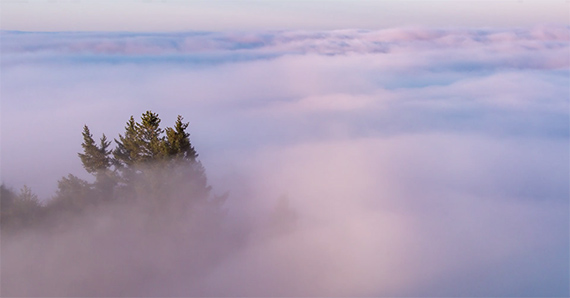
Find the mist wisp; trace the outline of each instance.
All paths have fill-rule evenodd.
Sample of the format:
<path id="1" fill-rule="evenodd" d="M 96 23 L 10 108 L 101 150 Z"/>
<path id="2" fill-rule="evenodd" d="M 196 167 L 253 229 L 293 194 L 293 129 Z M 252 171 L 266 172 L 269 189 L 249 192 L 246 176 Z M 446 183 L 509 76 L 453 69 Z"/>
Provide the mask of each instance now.
<path id="1" fill-rule="evenodd" d="M 493 185 L 497 176 L 521 166 L 519 157 L 507 153 L 521 144 L 483 138 L 475 141 L 449 136 L 432 136 L 351 142 L 337 141 L 269 151 L 248 162 L 250 176 L 236 177 L 235 193 L 222 205 L 200 204 L 188 206 L 189 196 L 140 198 L 137 202 L 109 202 L 90 208 L 81 214 L 52 219 L 44 226 L 18 233 L 2 235 L 2 296 L 153 296 L 414 296 L 474 294 L 484 296 L 535 293 L 563 293 L 566 284 L 564 259 L 567 255 L 564 224 L 568 218 L 566 201 L 553 198 L 520 200 L 519 188 L 507 189 L 506 184 L 521 185 L 525 175 L 513 177 L 503 185 Z M 403 151 L 423 144 L 425 153 L 414 157 Z M 527 162 L 522 169 L 534 168 L 538 177 L 549 169 Z M 520 155 L 534 156 L 536 148 L 518 149 Z M 481 155 L 477 148 L 492 148 L 498 146 L 504 148 Z M 534 145 L 539 148 L 558 148 L 550 143 Z M 184 189 L 186 185 L 170 185 L 171 189 Z M 475 181 L 472 176 L 483 175 L 488 178 Z M 557 182 L 544 182 L 547 189 Z M 529 281 L 523 288 L 519 280 Z"/>

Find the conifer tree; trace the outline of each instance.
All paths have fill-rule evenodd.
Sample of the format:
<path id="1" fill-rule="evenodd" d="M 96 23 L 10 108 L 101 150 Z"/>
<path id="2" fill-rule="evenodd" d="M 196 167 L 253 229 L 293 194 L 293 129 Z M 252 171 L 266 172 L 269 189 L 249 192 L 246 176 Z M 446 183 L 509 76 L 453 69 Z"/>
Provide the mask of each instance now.
<path id="1" fill-rule="evenodd" d="M 84 210 L 89 205 L 96 203 L 95 193 L 91 184 L 86 181 L 70 174 L 66 177 L 62 177 L 58 182 L 58 188 L 54 197 L 52 198 L 47 207 L 53 210 L 78 212 Z"/>
<path id="2" fill-rule="evenodd" d="M 170 157 L 174 157 L 178 159 L 186 160 L 191 162 L 195 162 L 198 156 L 197 152 L 194 148 L 190 143 L 189 138 L 189 134 L 185 131 L 190 123 L 183 123 L 183 117 L 179 115 L 175 123 L 174 128 L 166 127 L 166 140 L 165 144 L 167 152 Z"/>
<path id="3" fill-rule="evenodd" d="M 161 121 L 156 113 L 148 111 L 142 115 L 140 123 L 135 121 L 132 115 L 127 124 L 124 136 L 119 134 L 119 140 L 115 140 L 118 146 L 113 153 L 118 166 L 123 167 L 127 167 L 135 165 L 158 160 L 164 155 L 163 138 L 161 135 L 163 131 L 159 126 Z"/>
<path id="4" fill-rule="evenodd" d="M 71 174 L 59 180 L 56 193 L 46 205 L 42 205 L 28 187 L 24 187 L 18 195 L 1 184 L 0 217 L 2 226 L 17 227 L 25 227 L 37 222 L 40 216 L 51 219 L 60 218 L 62 214 L 71 214 L 80 213 L 88 207 L 109 199 L 120 200 L 125 202 L 138 201 L 143 210 L 149 210 L 151 215 L 157 211 L 169 215 L 186 216 L 197 207 L 200 212 L 191 212 L 192 216 L 217 218 L 214 214 L 219 213 L 226 196 L 211 196 L 211 188 L 208 184 L 204 167 L 198 159 L 198 154 L 190 141 L 190 134 L 186 131 L 190 123 L 184 123 L 182 117 L 178 116 L 173 127 L 160 128 L 161 120 L 156 113 L 148 111 L 141 115 L 141 122 L 136 122 L 132 115 L 127 122 L 124 133 L 119 135 L 115 149 L 111 151 L 110 144 L 104 133 L 97 144 L 87 125 L 83 127 L 82 135 L 83 139 L 82 145 L 83 151 L 78 155 L 86 171 L 95 177 L 94 184 Z"/>
<path id="5" fill-rule="evenodd" d="M 160 125 L 161 121 L 158 114 L 148 111 L 142 114 L 140 122 L 136 122 L 132 116 L 126 124 L 124 134 L 119 135 L 119 140 L 115 139 L 117 146 L 113 152 L 114 162 L 121 179 L 121 190 L 124 195 L 131 197 L 145 197 L 160 198 L 161 204 L 165 205 L 167 201 L 184 197 L 192 198 L 192 201 L 207 201 L 211 189 L 208 185 L 204 168 L 201 163 L 197 160 L 198 154 L 190 142 L 189 135 L 186 131 L 190 123 L 184 123 L 182 116 L 178 116 L 174 126 L 161 129 Z"/>
<path id="6" fill-rule="evenodd" d="M 159 127 L 161 121 L 156 113 L 148 111 L 142 115 L 140 123 L 137 123 L 137 130 L 139 134 L 142 162 L 156 161 L 160 159 L 165 155 L 164 148 L 164 139 L 161 135 L 164 131 Z"/>
<path id="7" fill-rule="evenodd" d="M 13 220 L 14 216 L 14 206 L 17 195 L 13 190 L 7 187 L 3 183 L 0 186 L 0 226 L 3 227 L 10 225 Z"/>
<path id="8" fill-rule="evenodd" d="M 115 176 L 111 168 L 113 161 L 111 155 L 112 152 L 109 148 L 111 142 L 107 140 L 105 134 L 101 137 L 99 145 L 96 145 L 92 135 L 86 124 L 83 130 L 83 141 L 82 145 L 83 149 L 83 153 L 78 153 L 84 167 L 87 172 L 95 176 L 94 190 L 98 193 L 98 200 L 110 200 L 112 197 L 113 189 L 116 184 Z"/>
<path id="9" fill-rule="evenodd" d="M 2 185 L 1 193 L 2 197 L 2 204 L 1 217 L 2 228 L 11 228 L 11 229 L 28 227 L 38 222 L 43 210 L 42 209 L 42 205 L 36 196 L 28 186 L 24 185 L 18 194 L 15 193 Z"/>
<path id="10" fill-rule="evenodd" d="M 82 144 L 83 150 L 84 148 L 84 153 L 78 153 L 79 156 L 86 171 L 92 174 L 97 174 L 105 171 L 109 169 L 111 165 L 111 150 L 108 150 L 110 143 L 104 134 L 100 140 L 99 146 L 96 145 L 92 135 L 87 125 L 85 125 L 82 135 L 84 140 Z"/>
<path id="11" fill-rule="evenodd" d="M 139 137 L 139 133 L 137 129 L 137 124 L 135 121 L 133 116 L 131 116 L 125 128 L 125 132 L 124 136 L 120 134 L 119 136 L 119 140 L 115 139 L 117 146 L 113 152 L 114 160 L 116 167 L 127 167 L 132 165 L 136 163 L 139 159 L 141 147 L 141 141 Z"/>

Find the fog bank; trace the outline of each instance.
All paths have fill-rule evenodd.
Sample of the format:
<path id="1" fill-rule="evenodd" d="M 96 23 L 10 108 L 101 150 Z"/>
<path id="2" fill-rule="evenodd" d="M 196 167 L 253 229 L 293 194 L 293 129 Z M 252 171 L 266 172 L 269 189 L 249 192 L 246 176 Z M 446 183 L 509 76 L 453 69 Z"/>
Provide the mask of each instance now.
<path id="1" fill-rule="evenodd" d="M 60 219 L 61 228 L 32 231 L 16 235 L 2 234 L 1 266 L 2 296 L 373 296 L 397 297 L 456 296 L 569 296 L 570 207 L 569 36 L 568 26 L 538 26 L 531 28 L 493 30 L 476 28 L 445 30 L 426 28 L 397 28 L 380 30 L 142 33 L 58 33 L 2 32 L 1 182 L 17 188 L 27 183 L 46 202 L 55 190 L 59 178 L 70 173 L 89 179 L 76 155 L 81 151 L 81 128 L 87 123 L 95 136 L 117 137 L 129 116 L 149 110 L 159 113 L 167 125 L 180 113 L 190 122 L 189 132 L 215 193 L 230 191 L 221 216 L 198 212 L 177 218 L 165 213 L 152 215 L 125 205 L 111 203 L 77 218 Z"/>

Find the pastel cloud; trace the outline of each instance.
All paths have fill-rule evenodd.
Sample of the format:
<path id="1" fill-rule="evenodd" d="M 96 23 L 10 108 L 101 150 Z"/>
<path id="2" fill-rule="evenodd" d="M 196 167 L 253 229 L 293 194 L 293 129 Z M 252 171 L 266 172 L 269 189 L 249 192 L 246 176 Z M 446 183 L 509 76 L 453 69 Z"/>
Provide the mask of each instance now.
<path id="1" fill-rule="evenodd" d="M 76 153 L 80 151 L 80 130 L 84 123 L 97 135 L 117 136 L 128 117 L 152 108 L 168 125 L 181 113 L 190 123 L 191 136 L 215 188 L 232 193 L 227 204 L 229 217 L 250 230 L 252 236 L 220 265 L 204 276 L 198 292 L 214 295 L 425 296 L 478 296 L 557 296 L 568 294 L 569 113 L 569 27 L 539 26 L 528 29 L 497 30 L 483 29 L 438 30 L 418 27 L 377 30 L 151 33 L 38 33 L 2 32 L 2 181 L 17 187 L 27 183 L 45 199 L 52 193 L 60 176 L 83 173 Z M 291 233 L 270 237 L 259 227 L 283 194 L 299 215 L 299 228 Z M 186 285 L 177 278 L 164 285 L 150 283 L 141 288 L 157 296 L 167 286 L 183 294 Z"/>
<path id="2" fill-rule="evenodd" d="M 529 162 L 537 151 L 554 150 L 553 156 L 560 156 L 569 146 L 541 140 L 529 148 L 524 141 L 514 140 L 503 142 L 492 138 L 438 134 L 425 134 L 381 139 L 366 139 L 307 143 L 283 149 L 265 151 L 257 158 L 247 158 L 248 166 L 259 170 L 253 177 L 263 177 L 261 186 L 257 186 L 241 208 L 255 214 L 270 209 L 273 202 L 266 199 L 285 193 L 300 216 L 298 231 L 268 240 L 262 233 L 210 278 L 215 295 L 230 295 L 261 296 L 268 295 L 409 296 L 436 295 L 455 296 L 467 293 L 484 296 L 523 295 L 530 293 L 546 293 L 558 287 L 562 290 L 565 266 L 557 262 L 567 259 L 565 229 L 567 211 L 558 209 L 567 204 L 563 198 L 568 195 L 564 187 L 567 168 L 558 164 L 556 157 L 547 162 Z M 549 198 L 521 200 L 524 190 L 517 189 L 525 181 L 547 184 L 528 187 L 544 195 L 554 188 L 562 192 L 548 194 Z M 534 274 L 542 269 L 530 264 L 528 258 L 537 258 L 557 272 L 550 277 L 558 281 L 552 284 Z M 555 167 L 561 176 L 557 182 L 540 180 L 539 175 L 551 175 Z M 524 288 L 508 279 L 541 281 Z M 532 254 L 535 249 L 539 251 L 552 251 L 553 255 Z M 511 266 L 520 266 L 521 271 L 510 271 Z M 552 220 L 548 225 L 540 224 L 546 218 Z"/>

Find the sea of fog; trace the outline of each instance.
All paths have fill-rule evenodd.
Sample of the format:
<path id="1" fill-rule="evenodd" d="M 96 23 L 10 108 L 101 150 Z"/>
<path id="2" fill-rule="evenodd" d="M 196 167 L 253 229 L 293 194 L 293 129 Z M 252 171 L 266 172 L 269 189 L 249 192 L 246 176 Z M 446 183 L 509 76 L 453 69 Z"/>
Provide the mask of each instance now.
<path id="1" fill-rule="evenodd" d="M 189 132 L 215 193 L 230 192 L 225 205 L 228 238 L 212 240 L 207 249 L 223 246 L 216 259 L 189 273 L 187 263 L 202 255 L 186 247 L 193 240 L 169 241 L 167 229 L 158 237 L 145 235 L 127 239 L 117 230 L 113 237 L 102 236 L 93 215 L 76 228 L 44 241 L 40 234 L 3 244 L 1 264 L 3 287 L 8 296 L 411 296 L 569 296 L 570 73 L 570 27 L 538 26 L 530 28 L 502 29 L 471 28 L 442 30 L 418 27 L 377 30 L 139 33 L 77 32 L 46 33 L 1 31 L 1 182 L 17 190 L 26 184 L 45 201 L 56 191 L 58 179 L 70 173 L 89 179 L 77 155 L 81 150 L 83 124 L 88 125 L 95 136 L 118 137 L 131 114 L 136 118 L 149 109 L 159 114 L 165 126 L 171 126 L 180 114 L 190 123 Z M 294 223 L 277 233 L 266 226 L 281 203 L 294 215 Z M 117 266 L 103 269 L 91 258 L 101 252 Z"/>

